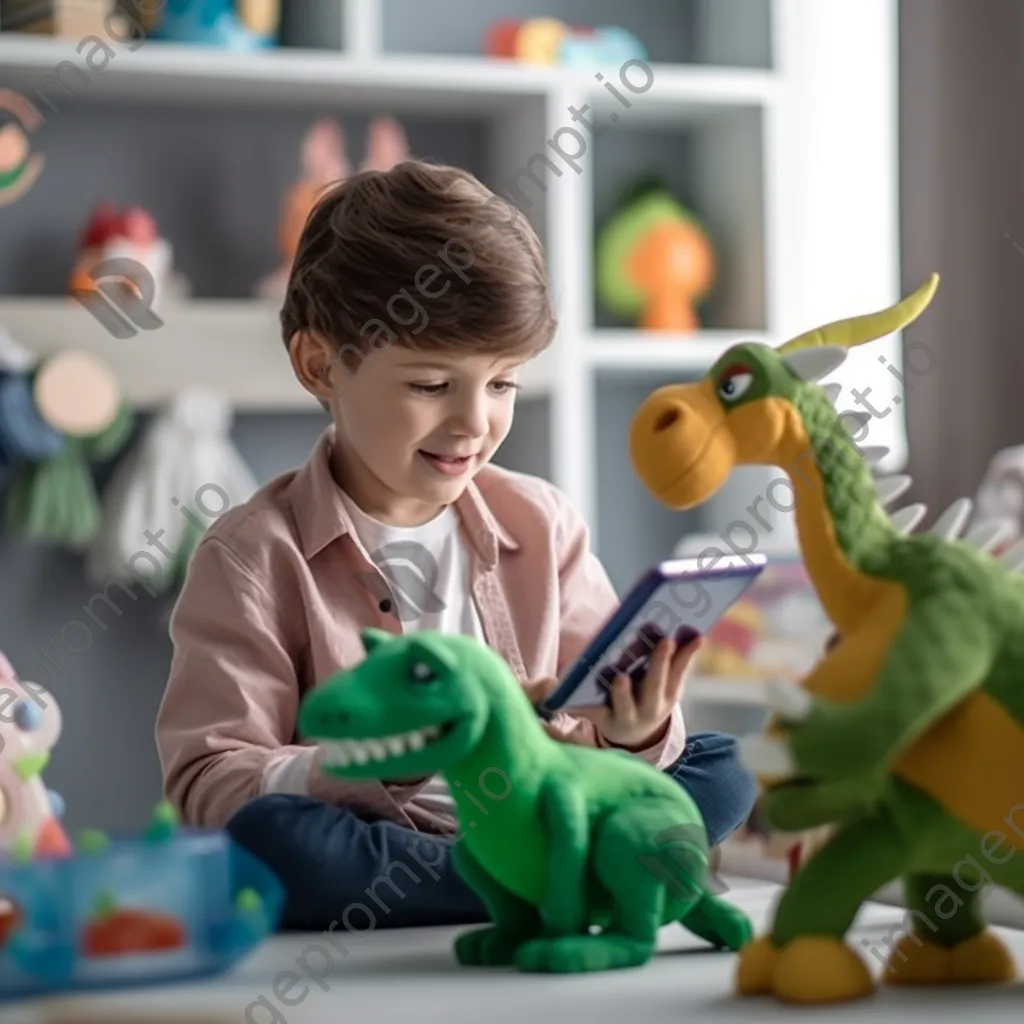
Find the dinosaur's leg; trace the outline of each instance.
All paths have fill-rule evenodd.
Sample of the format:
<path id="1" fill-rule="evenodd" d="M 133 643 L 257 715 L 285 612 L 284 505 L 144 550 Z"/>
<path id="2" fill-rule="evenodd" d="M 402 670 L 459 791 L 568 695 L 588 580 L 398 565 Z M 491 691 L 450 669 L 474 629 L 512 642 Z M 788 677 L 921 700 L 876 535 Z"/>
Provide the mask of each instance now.
<path id="1" fill-rule="evenodd" d="M 994 932 L 986 929 L 983 915 L 981 879 L 962 879 L 969 883 L 978 883 L 976 888 L 965 888 L 954 875 L 909 875 L 905 881 L 905 890 L 908 907 L 900 939 L 894 944 L 892 934 L 888 939 L 891 951 L 883 977 L 888 984 L 938 984 L 995 983 L 1013 980 L 1016 974 L 1015 962 L 1007 946 Z"/>
<path id="2" fill-rule="evenodd" d="M 643 965 L 653 956 L 659 927 L 666 919 L 666 905 L 669 901 L 680 917 L 698 902 L 702 894 L 699 884 L 677 869 L 671 895 L 666 893 L 665 879 L 645 866 L 645 859 L 664 852 L 654 838 L 665 831 L 665 822 L 680 818 L 679 805 L 656 798 L 633 802 L 609 815 L 595 827 L 592 837 L 592 864 L 599 886 L 611 900 L 611 926 L 596 934 L 536 938 L 517 951 L 516 962 L 523 970 L 571 973 L 608 970 Z M 695 844 L 689 844 L 691 854 L 699 861 L 695 869 L 706 869 L 707 857 Z"/>
<path id="3" fill-rule="evenodd" d="M 505 966 L 514 963 L 516 950 L 524 943 L 542 932 L 543 925 L 537 909 L 504 888 L 494 878 L 481 868 L 464 843 L 456 843 L 452 848 L 452 855 L 459 872 L 470 887 L 475 890 L 487 907 L 494 923 L 462 934 L 455 940 L 456 959 L 463 965 Z"/>
<path id="4" fill-rule="evenodd" d="M 845 826 L 803 866 L 781 897 L 770 936 L 761 936 L 741 950 L 737 975 L 737 990 L 744 995 L 771 993 L 785 1001 L 803 1003 L 830 1003 L 865 997 L 875 988 L 864 959 L 842 941 L 862 904 L 885 883 L 904 874 L 909 852 L 888 813 L 884 810 Z"/>
<path id="5" fill-rule="evenodd" d="M 680 918 L 680 923 L 696 935 L 718 947 L 738 951 L 750 941 L 753 931 L 751 922 L 747 915 L 736 906 L 712 892 L 705 891 L 690 911 Z"/>

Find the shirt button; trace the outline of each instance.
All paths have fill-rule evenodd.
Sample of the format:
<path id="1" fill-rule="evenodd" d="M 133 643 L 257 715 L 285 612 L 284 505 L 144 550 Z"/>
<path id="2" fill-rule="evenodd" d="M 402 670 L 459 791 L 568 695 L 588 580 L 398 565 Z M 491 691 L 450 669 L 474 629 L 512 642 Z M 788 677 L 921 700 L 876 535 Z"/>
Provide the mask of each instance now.
<path id="1" fill-rule="evenodd" d="M 392 601 L 388 598 L 384 598 L 379 603 L 379 607 L 380 611 L 386 614 L 391 612 L 392 608 Z"/>

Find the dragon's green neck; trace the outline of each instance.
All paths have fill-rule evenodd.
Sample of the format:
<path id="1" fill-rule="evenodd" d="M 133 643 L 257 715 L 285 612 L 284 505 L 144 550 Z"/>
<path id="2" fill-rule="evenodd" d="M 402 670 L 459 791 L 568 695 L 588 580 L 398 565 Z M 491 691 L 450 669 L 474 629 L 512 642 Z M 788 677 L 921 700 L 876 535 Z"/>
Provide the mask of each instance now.
<path id="1" fill-rule="evenodd" d="M 848 437 L 835 409 L 821 391 L 807 388 L 790 406 L 792 415 L 780 459 L 794 487 L 798 535 L 804 562 L 824 609 L 841 634 L 855 627 L 874 603 L 870 592 L 886 585 L 875 576 L 898 532 L 880 505 L 871 471 Z M 860 432 L 852 427 L 850 432 L 864 440 Z"/>

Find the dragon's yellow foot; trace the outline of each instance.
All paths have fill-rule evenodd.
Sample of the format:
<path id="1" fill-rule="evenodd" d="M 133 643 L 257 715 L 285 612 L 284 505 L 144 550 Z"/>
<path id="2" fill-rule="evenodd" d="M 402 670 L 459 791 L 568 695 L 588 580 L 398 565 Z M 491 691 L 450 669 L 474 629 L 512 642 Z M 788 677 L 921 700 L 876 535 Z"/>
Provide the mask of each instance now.
<path id="1" fill-rule="evenodd" d="M 737 992 L 741 995 L 761 995 L 771 993 L 774 971 L 779 955 L 768 936 L 762 936 L 754 939 L 744 945 L 739 953 L 736 981 Z"/>
<path id="2" fill-rule="evenodd" d="M 885 975 L 887 984 L 978 984 L 1007 982 L 1016 978 L 1016 965 L 1008 948 L 994 932 L 987 930 L 952 947 L 944 947 L 909 934 L 903 935 L 891 954 Z"/>
<path id="3" fill-rule="evenodd" d="M 813 1004 L 840 1002 L 862 998 L 872 993 L 875 985 L 865 963 L 857 953 L 840 940 L 822 936 L 808 936 L 797 938 L 780 949 L 774 947 L 765 935 L 747 944 L 740 953 L 737 975 L 737 989 L 740 995 L 772 994 L 786 1002 Z"/>

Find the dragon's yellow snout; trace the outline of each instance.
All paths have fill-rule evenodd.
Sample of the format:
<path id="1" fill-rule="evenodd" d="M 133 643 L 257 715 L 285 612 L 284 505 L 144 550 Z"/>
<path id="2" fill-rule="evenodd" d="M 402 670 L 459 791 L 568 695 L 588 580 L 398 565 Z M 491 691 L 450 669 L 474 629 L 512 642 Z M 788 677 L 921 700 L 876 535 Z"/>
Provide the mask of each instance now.
<path id="1" fill-rule="evenodd" d="M 657 500 L 674 509 L 685 509 L 697 505 L 718 490 L 728 477 L 736 462 L 735 440 L 727 426 L 725 414 L 715 394 L 711 380 L 693 384 L 666 386 L 652 393 L 639 407 L 631 424 L 629 440 L 631 460 L 641 480 Z"/>

